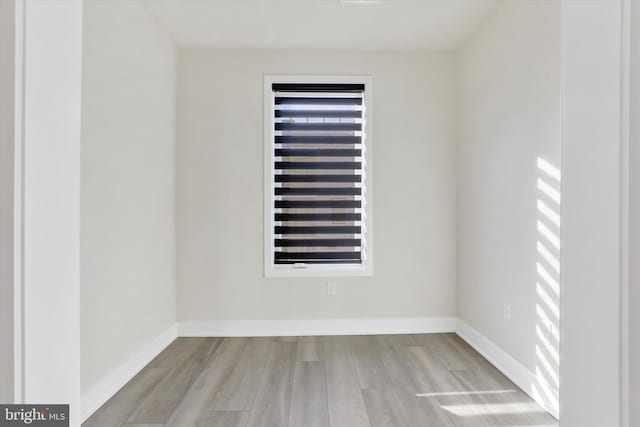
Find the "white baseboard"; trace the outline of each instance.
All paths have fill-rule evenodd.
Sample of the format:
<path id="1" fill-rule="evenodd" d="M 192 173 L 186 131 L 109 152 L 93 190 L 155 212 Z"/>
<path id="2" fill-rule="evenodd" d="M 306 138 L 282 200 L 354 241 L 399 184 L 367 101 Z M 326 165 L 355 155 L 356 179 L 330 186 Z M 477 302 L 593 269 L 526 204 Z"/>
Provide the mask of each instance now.
<path id="1" fill-rule="evenodd" d="M 460 319 L 458 319 L 457 324 L 456 333 L 526 393 L 555 418 L 558 419 L 559 414 L 558 401 L 557 402 L 558 391 L 555 387 L 543 382 L 538 376 L 515 359 L 483 335 Z M 549 390 L 549 395 L 543 392 L 544 389 Z"/>
<path id="2" fill-rule="evenodd" d="M 161 334 L 147 344 L 136 354 L 115 369 L 96 384 L 91 387 L 85 392 L 82 393 L 82 423 L 88 418 L 138 373 L 176 338 L 178 329 L 177 324 L 174 324 Z"/>
<path id="3" fill-rule="evenodd" d="M 360 335 L 383 334 L 456 332 L 456 317 L 426 317 L 424 318 L 350 318 L 316 319 L 250 320 L 194 321 L 178 322 L 178 335 L 193 337 L 213 336 L 218 337 L 253 336 L 309 336 L 332 335 Z"/>

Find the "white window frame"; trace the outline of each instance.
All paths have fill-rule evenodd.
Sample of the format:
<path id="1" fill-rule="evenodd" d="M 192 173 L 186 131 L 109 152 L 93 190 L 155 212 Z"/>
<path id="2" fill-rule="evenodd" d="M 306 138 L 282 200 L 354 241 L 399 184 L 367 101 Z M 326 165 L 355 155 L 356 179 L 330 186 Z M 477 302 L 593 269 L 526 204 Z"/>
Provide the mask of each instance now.
<path id="1" fill-rule="evenodd" d="M 371 76 L 353 75 L 264 75 L 264 139 L 263 143 L 264 153 L 264 271 L 265 277 L 340 277 L 373 276 L 373 236 L 373 121 L 373 89 Z M 274 265 L 274 231 L 273 226 L 274 210 L 274 154 L 273 145 L 274 137 L 273 114 L 274 104 L 272 84 L 282 84 L 291 83 L 325 83 L 364 84 L 365 88 L 363 98 L 365 108 L 364 113 L 364 139 L 363 172 L 365 176 L 365 183 L 366 193 L 363 198 L 363 211 L 365 215 L 363 223 L 365 231 L 363 235 L 366 245 L 363 249 L 364 257 L 361 264 L 356 265 L 334 264 L 317 264 L 301 266 L 295 265 Z"/>

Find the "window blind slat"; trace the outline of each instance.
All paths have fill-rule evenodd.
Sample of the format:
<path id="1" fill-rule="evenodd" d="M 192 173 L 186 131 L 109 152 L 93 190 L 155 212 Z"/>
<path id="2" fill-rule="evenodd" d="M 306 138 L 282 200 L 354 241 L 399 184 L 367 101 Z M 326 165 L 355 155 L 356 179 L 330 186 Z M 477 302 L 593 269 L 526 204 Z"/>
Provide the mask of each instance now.
<path id="1" fill-rule="evenodd" d="M 286 97 L 276 96 L 274 101 L 276 105 L 354 105 L 352 106 L 362 105 L 362 98 L 350 97 L 341 98 L 335 97 Z"/>
<path id="2" fill-rule="evenodd" d="M 284 235 L 291 234 L 361 234 L 361 226 L 275 226 L 274 228 L 275 234 L 280 234 Z"/>
<path id="3" fill-rule="evenodd" d="M 325 239 L 275 239 L 274 244 L 275 247 L 361 247 L 361 239 Z"/>
<path id="4" fill-rule="evenodd" d="M 309 175 L 305 174 L 295 175 L 287 175 L 279 174 L 275 176 L 275 182 L 280 183 L 359 183 L 362 179 L 362 175 L 346 174 L 337 175 L 335 174 L 327 174 Z"/>
<path id="5" fill-rule="evenodd" d="M 359 157 L 363 154 L 361 149 L 275 149 L 275 157 L 289 157 L 293 156 L 298 157 Z"/>
<path id="6" fill-rule="evenodd" d="M 282 169 L 280 170 L 289 169 L 325 169 L 334 170 L 345 169 L 360 170 L 362 166 L 362 162 L 286 162 L 277 161 L 275 164 L 275 170 Z"/>
<path id="7" fill-rule="evenodd" d="M 277 135 L 275 138 L 275 144 L 351 144 L 361 144 L 362 140 L 361 136 L 330 135 L 324 135 L 320 136 L 314 135 Z"/>
<path id="8" fill-rule="evenodd" d="M 278 196 L 283 195 L 307 195 L 328 196 L 335 195 L 337 196 L 362 195 L 362 189 L 358 187 L 330 187 L 326 188 L 310 187 L 277 187 L 274 194 Z"/>
<path id="9" fill-rule="evenodd" d="M 286 252 L 276 251 L 274 255 L 276 260 L 282 259 L 291 260 L 318 260 L 323 259 L 327 260 L 329 259 L 333 260 L 340 259 L 360 259 L 361 255 L 360 251 L 346 252 Z"/>
<path id="10" fill-rule="evenodd" d="M 291 123 L 285 122 L 283 123 L 275 123 L 275 130 L 278 131 L 347 131 L 362 131 L 362 123 Z"/>
<path id="11" fill-rule="evenodd" d="M 363 216 L 359 213 L 275 213 L 275 221 L 360 221 Z"/>
<path id="12" fill-rule="evenodd" d="M 362 204 L 361 200 L 276 200 L 274 203 L 276 209 L 286 209 L 290 208 L 301 209 L 316 209 L 333 208 L 337 209 L 352 208 L 361 208 Z"/>
<path id="13" fill-rule="evenodd" d="M 362 264 L 362 259 L 346 260 L 341 259 L 331 260 L 306 260 L 303 262 L 299 260 L 285 260 L 279 259 L 281 260 L 274 260 L 274 264 L 286 265 L 289 264 L 301 264 L 301 263 L 309 265 L 334 264 Z"/>
<path id="14" fill-rule="evenodd" d="M 364 84 L 356 83 L 357 84 L 345 83 L 274 83 L 272 86 L 272 91 L 303 92 L 360 92 L 364 91 Z"/>
<path id="15" fill-rule="evenodd" d="M 294 118 L 298 117 L 309 118 L 362 118 L 362 110 L 332 110 L 326 109 L 304 110 L 277 109 L 275 112 L 275 118 Z"/>

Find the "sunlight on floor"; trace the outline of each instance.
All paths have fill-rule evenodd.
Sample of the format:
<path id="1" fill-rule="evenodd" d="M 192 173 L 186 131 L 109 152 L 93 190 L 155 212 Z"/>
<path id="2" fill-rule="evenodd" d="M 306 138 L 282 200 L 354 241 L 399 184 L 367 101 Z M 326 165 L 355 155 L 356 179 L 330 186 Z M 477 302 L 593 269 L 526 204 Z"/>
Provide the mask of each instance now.
<path id="1" fill-rule="evenodd" d="M 416 394 L 416 397 L 426 397 L 449 396 L 455 396 L 478 395 L 493 395 L 500 394 L 517 393 L 517 390 L 510 389 L 508 390 L 498 390 L 476 391 L 454 392 L 444 392 L 424 393 L 420 393 Z"/>
<path id="2" fill-rule="evenodd" d="M 442 408 L 451 413 L 458 416 L 498 415 L 507 414 L 525 414 L 539 412 L 545 412 L 535 402 L 524 402 L 522 403 L 498 403 L 476 404 L 443 405 Z"/>

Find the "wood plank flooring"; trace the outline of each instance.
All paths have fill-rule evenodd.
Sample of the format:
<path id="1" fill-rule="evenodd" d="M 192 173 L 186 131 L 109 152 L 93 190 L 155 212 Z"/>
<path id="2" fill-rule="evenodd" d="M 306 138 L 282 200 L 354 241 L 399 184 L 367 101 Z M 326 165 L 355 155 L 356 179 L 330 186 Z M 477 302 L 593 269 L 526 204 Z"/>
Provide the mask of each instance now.
<path id="1" fill-rule="evenodd" d="M 487 361 L 455 334 L 415 335 L 221 338 L 178 338 L 84 423 L 84 427 L 377 427 L 533 426 L 537 427 L 558 426 L 557 422 Z"/>

